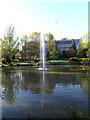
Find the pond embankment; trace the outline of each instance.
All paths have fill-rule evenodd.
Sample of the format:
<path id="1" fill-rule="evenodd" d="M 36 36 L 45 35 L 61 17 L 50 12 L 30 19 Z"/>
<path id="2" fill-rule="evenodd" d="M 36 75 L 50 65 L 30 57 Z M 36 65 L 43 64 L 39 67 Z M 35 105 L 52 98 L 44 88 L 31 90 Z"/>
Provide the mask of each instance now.
<path id="1" fill-rule="evenodd" d="M 85 65 L 83 66 L 87 65 L 85 66 L 90 66 L 90 62 L 89 58 L 81 58 L 71 57 L 73 58 L 62 60 L 50 60 L 46 61 L 46 65 Z M 24 62 L 13 62 L 5 64 L 1 64 L 0 67 L 4 67 L 13 66 L 39 66 L 40 64 L 40 62 L 36 62 L 32 61 L 32 62 L 27 61 L 29 62 L 26 61 Z"/>

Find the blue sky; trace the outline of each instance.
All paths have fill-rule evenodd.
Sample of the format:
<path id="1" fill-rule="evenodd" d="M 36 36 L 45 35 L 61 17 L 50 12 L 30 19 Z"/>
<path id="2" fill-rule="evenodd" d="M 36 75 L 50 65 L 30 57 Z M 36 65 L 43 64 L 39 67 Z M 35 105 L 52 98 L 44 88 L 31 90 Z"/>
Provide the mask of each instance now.
<path id="1" fill-rule="evenodd" d="M 30 35 L 30 33 L 35 31 L 44 33 L 49 32 L 51 32 L 54 36 L 55 38 L 59 40 L 60 39 L 63 37 L 72 38 L 79 38 L 85 34 L 87 31 L 88 33 L 88 1 L 84 2 L 85 1 L 75 2 L 70 2 L 72 1 L 66 2 L 68 1 L 62 2 L 58 0 L 54 1 L 52 0 L 46 1 L 42 0 L 33 0 L 35 1 L 27 0 L 6 0 L 8 1 L 3 0 L 2 3 L 0 0 L 0 6 L 1 4 L 0 11 L 1 18 L 0 29 L 0 35 L 1 35 L 5 32 L 5 28 L 9 25 L 7 24 L 13 23 L 19 36 L 22 34 L 25 34 Z"/>

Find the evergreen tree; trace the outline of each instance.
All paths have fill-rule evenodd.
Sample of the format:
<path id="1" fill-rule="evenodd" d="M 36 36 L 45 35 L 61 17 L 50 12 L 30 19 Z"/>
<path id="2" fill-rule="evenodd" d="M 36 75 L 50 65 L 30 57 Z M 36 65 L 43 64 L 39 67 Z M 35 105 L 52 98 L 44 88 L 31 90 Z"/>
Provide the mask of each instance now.
<path id="1" fill-rule="evenodd" d="M 72 47 L 75 51 L 76 49 L 76 47 L 75 42 L 76 41 L 72 40 Z"/>
<path id="2" fill-rule="evenodd" d="M 79 46 L 77 52 L 77 57 L 83 57 L 83 41 L 81 37 L 79 44 Z"/>
<path id="3" fill-rule="evenodd" d="M 69 49 L 67 53 L 67 56 L 70 57 L 75 57 L 76 55 L 76 47 L 75 42 L 76 41 L 72 40 L 72 45 Z"/>

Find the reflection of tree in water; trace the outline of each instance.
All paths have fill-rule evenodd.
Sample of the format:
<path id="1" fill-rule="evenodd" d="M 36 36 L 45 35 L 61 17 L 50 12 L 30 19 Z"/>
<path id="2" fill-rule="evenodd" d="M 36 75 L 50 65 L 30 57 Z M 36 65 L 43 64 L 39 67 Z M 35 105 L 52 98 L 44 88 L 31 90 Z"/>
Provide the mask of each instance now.
<path id="1" fill-rule="evenodd" d="M 22 91 L 27 92 L 25 91 L 30 90 L 31 94 L 41 94 L 42 92 L 42 81 L 43 81 L 42 77 L 42 73 L 33 71 L 27 71 L 29 70 L 25 71 L 26 70 L 20 71 L 21 70 L 13 72 L 13 69 L 11 73 L 11 71 L 4 71 L 3 74 L 3 87 L 5 88 L 3 92 L 4 96 L 4 100 L 5 98 L 8 104 L 13 104 L 14 100 L 15 102 L 16 97 L 16 93 L 20 92 L 19 91 L 19 87 Z M 46 74 L 45 72 L 45 79 L 44 92 L 47 94 L 51 94 L 53 91 L 55 87 L 56 83 L 57 82 L 61 82 L 61 83 L 65 81 L 61 79 L 60 79 L 61 77 L 57 74 Z M 58 79 L 58 75 L 59 77 L 59 81 L 58 81 L 57 77 Z M 66 80 L 65 83 L 66 85 Z"/>
<path id="2" fill-rule="evenodd" d="M 90 78 L 90 72 L 87 72 L 83 74 L 82 72 L 79 76 L 80 85 L 82 90 L 87 97 L 88 95 L 88 91 L 89 93 L 88 87 L 90 84 L 89 80 Z"/>
<path id="3" fill-rule="evenodd" d="M 15 102 L 16 96 L 16 95 L 19 91 L 18 87 L 19 83 L 19 78 L 18 74 L 13 73 L 15 72 L 4 71 L 2 74 L 2 85 L 4 89 L 3 89 L 2 93 L 4 98 L 8 104 L 13 104 L 14 100 Z"/>
<path id="4" fill-rule="evenodd" d="M 45 89 L 46 87 L 45 92 L 46 94 L 50 94 L 54 92 L 53 91 L 55 88 L 56 82 L 56 78 L 57 80 L 58 75 L 52 74 L 53 75 L 49 74 L 45 74 L 45 76 L 46 80 L 45 78 L 46 85 Z"/>
<path id="5" fill-rule="evenodd" d="M 81 67 L 83 66 L 73 65 L 62 65 L 64 66 L 60 65 L 54 65 L 56 66 L 51 66 L 51 69 L 54 69 L 54 71 L 61 72 L 80 72 L 90 70 L 90 67 L 89 66 L 85 66 Z"/>
<path id="6" fill-rule="evenodd" d="M 23 74 L 24 80 L 21 85 L 21 89 L 23 85 L 24 87 L 23 91 L 24 90 L 28 90 L 29 89 L 32 95 L 33 94 L 41 94 L 42 92 L 43 77 L 43 73 L 41 72 L 42 73 L 38 72 L 31 71 L 29 72 L 25 72 L 24 70 Z M 45 89 L 45 93 L 52 93 L 52 92 L 55 87 L 56 81 L 56 76 L 54 75 L 50 76 L 52 75 L 45 74 L 45 86 L 44 84 Z"/>
<path id="7" fill-rule="evenodd" d="M 42 83 L 43 79 L 42 76 L 41 78 L 42 74 L 41 72 L 25 70 L 4 70 L 2 75 L 2 79 L 3 91 L 2 90 L 3 94 L 3 99 L 5 99 L 8 104 L 13 104 L 16 98 L 16 96 L 19 92 L 19 88 L 20 89 L 25 92 L 27 92 L 28 89 L 31 93 L 32 94 L 42 94 Z M 55 88 L 56 81 L 56 77 L 58 76 L 52 75 L 52 76 L 48 74 L 45 74 L 45 93 L 48 94 L 52 93 L 54 88 Z"/>
<path id="8" fill-rule="evenodd" d="M 80 85 L 83 91 L 85 91 L 85 94 L 87 94 L 87 90 L 86 89 L 88 84 L 88 80 L 86 79 L 90 78 L 90 74 L 88 72 L 88 76 L 87 73 L 85 77 L 83 73 L 77 74 L 50 74 L 49 72 L 45 72 L 45 79 L 44 86 L 41 85 L 43 85 L 43 81 L 42 72 L 40 71 L 35 70 L 33 71 L 34 70 L 24 69 L 24 67 L 22 71 L 21 67 L 19 71 L 19 69 L 13 70 L 15 69 L 9 70 L 4 70 L 2 74 L 2 82 L 3 88 L 6 88 L 3 91 L 3 96 L 5 100 L 6 100 L 8 104 L 13 104 L 14 100 L 15 102 L 16 96 L 19 92 L 19 88 L 22 92 L 27 92 L 28 89 L 31 93 L 32 94 L 42 94 L 42 87 L 44 87 L 44 93 L 49 94 L 53 93 L 54 88 L 55 90 L 56 83 L 61 84 L 59 85 L 63 84 L 61 85 L 66 86 L 69 84 L 70 86 L 70 84 L 74 85 L 79 84 L 80 81 Z"/>
<path id="9" fill-rule="evenodd" d="M 30 90 L 31 94 L 39 94 L 41 90 L 40 79 L 40 74 L 36 72 L 32 71 L 23 71 L 23 75 L 24 79 L 21 84 L 20 88 L 23 90 L 27 90 L 25 91 Z"/>

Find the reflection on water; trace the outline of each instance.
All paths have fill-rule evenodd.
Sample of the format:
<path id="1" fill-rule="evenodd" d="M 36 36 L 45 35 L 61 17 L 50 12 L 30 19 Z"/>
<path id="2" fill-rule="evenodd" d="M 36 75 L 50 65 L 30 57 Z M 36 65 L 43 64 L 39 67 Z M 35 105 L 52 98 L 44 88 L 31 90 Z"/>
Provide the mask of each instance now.
<path id="1" fill-rule="evenodd" d="M 0 68 L 0 120 L 1 120 L 2 116 L 2 98 L 1 100 L 2 92 L 2 68 Z"/>
<path id="2" fill-rule="evenodd" d="M 50 66 L 51 70 L 49 71 L 39 71 L 32 67 L 12 67 L 11 69 L 5 70 L 3 71 L 2 76 L 2 81 L 3 87 L 2 92 L 2 96 L 3 102 L 2 100 L 3 106 L 3 117 L 27 117 L 30 115 L 37 115 L 37 117 L 65 117 L 67 116 L 67 112 L 70 108 L 70 107 L 73 103 L 78 111 L 79 110 L 83 111 L 87 113 L 88 109 L 88 81 L 90 77 L 90 73 L 88 70 L 87 72 L 85 68 L 80 69 L 82 68 L 75 66 Z"/>
<path id="3" fill-rule="evenodd" d="M 45 107 L 44 106 L 44 99 L 45 87 L 45 71 L 43 71 L 41 81 L 42 85 L 41 83 L 42 89 L 41 94 L 42 92 L 41 104 L 41 108 Z"/>

